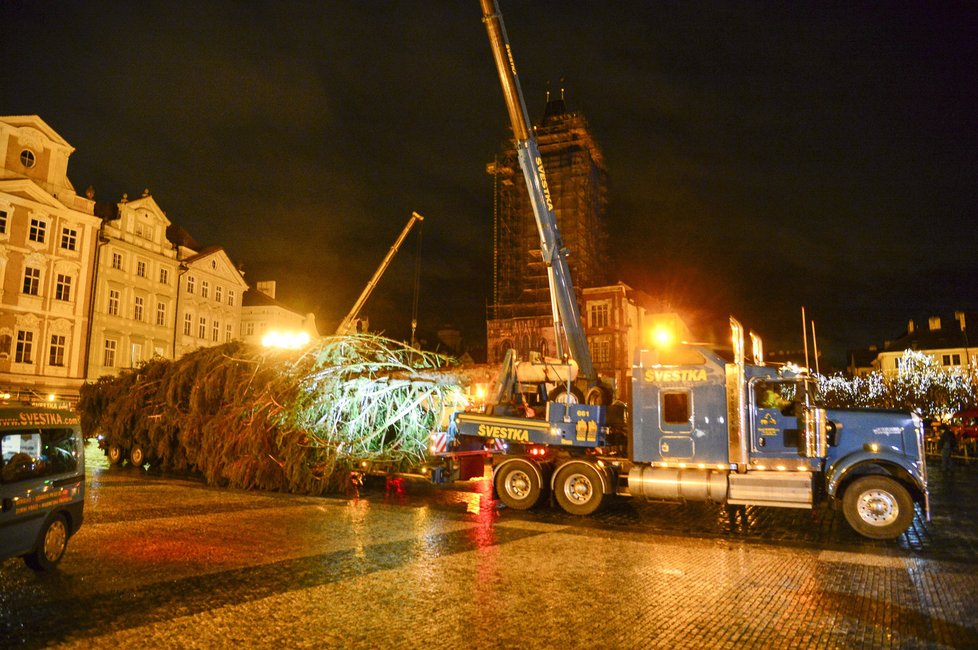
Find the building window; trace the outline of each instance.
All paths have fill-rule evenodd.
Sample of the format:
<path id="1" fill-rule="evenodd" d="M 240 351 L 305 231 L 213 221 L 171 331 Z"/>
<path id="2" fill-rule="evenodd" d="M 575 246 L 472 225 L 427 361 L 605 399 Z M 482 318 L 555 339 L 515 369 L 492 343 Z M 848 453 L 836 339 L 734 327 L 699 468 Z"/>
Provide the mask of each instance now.
<path id="1" fill-rule="evenodd" d="M 208 298 L 209 294 L 209 280 L 201 280 L 201 298 Z"/>
<path id="2" fill-rule="evenodd" d="M 139 321 L 143 321 L 143 315 L 144 299 L 140 296 L 135 296 L 134 301 L 134 307 L 133 316 L 134 320 Z"/>
<path id="3" fill-rule="evenodd" d="M 248 322 L 245 326 L 245 334 L 248 336 L 254 335 L 254 322 Z"/>
<path id="4" fill-rule="evenodd" d="M 72 277 L 58 273 L 57 278 L 55 296 L 57 300 L 66 301 L 70 301 L 71 297 L 71 293 Z"/>
<path id="5" fill-rule="evenodd" d="M 110 289 L 109 292 L 107 314 L 114 316 L 119 316 L 120 295 L 119 291 Z"/>
<path id="6" fill-rule="evenodd" d="M 228 298 L 227 303 L 230 307 L 235 305 L 235 291 L 229 288 L 228 293 Z"/>
<path id="7" fill-rule="evenodd" d="M 961 365 L 961 359 L 960 354 L 943 354 L 942 357 L 942 366 L 957 366 Z"/>
<path id="8" fill-rule="evenodd" d="M 19 330 L 17 333 L 17 339 L 15 357 L 15 362 L 28 364 L 33 363 L 32 356 L 33 332 Z"/>
<path id="9" fill-rule="evenodd" d="M 608 327 L 609 323 L 609 305 L 606 303 L 593 303 L 589 305 L 590 325 L 591 327 L 598 328 Z"/>
<path id="10" fill-rule="evenodd" d="M 29 149 L 24 149 L 20 154 L 20 161 L 22 165 L 26 168 L 32 168 L 36 163 L 36 158 L 34 152 Z"/>
<path id="11" fill-rule="evenodd" d="M 604 340 L 597 340 L 592 342 L 593 358 L 594 363 L 599 364 L 609 364 L 611 361 L 611 346 L 610 341 Z"/>
<path id="12" fill-rule="evenodd" d="M 112 259 L 111 268 L 121 270 L 123 261 L 122 254 L 117 252 L 112 252 Z"/>
<path id="13" fill-rule="evenodd" d="M 30 240 L 40 243 L 44 243 L 46 236 L 46 224 L 44 221 L 34 218 L 32 218 L 30 222 L 30 227 L 28 236 Z"/>
<path id="14" fill-rule="evenodd" d="M 220 325 L 219 321 L 215 320 L 212 323 L 212 341 L 217 342 L 219 341 L 220 329 Z"/>
<path id="15" fill-rule="evenodd" d="M 103 366 L 108 367 L 114 367 L 115 363 L 117 346 L 117 341 L 112 339 L 106 339 L 103 352 Z"/>
<path id="16" fill-rule="evenodd" d="M 200 317 L 199 320 L 198 334 L 198 338 L 202 339 L 206 338 L 206 317 Z"/>
<path id="17" fill-rule="evenodd" d="M 183 334 L 187 336 L 191 336 L 192 328 L 192 316 L 189 312 L 185 314 L 184 321 L 183 330 Z"/>
<path id="18" fill-rule="evenodd" d="M 142 277 L 146 277 L 147 266 L 145 261 L 139 259 L 137 262 L 136 272 L 137 276 Z"/>
<path id="19" fill-rule="evenodd" d="M 233 335 L 233 329 L 231 323 L 227 323 L 226 326 L 225 338 L 225 342 L 231 342 Z"/>
<path id="20" fill-rule="evenodd" d="M 134 367 L 138 365 L 142 362 L 142 343 L 131 343 L 131 367 Z"/>
<path id="21" fill-rule="evenodd" d="M 159 326 L 166 326 L 166 304 L 162 302 L 158 302 L 157 308 L 156 319 L 156 324 Z"/>
<path id="22" fill-rule="evenodd" d="M 51 340 L 49 360 L 49 365 L 60 367 L 64 366 L 65 351 L 66 341 L 66 337 L 62 335 L 52 335 Z"/>
<path id="23" fill-rule="evenodd" d="M 187 276 L 186 288 L 188 293 L 193 294 L 195 291 L 195 278 L 191 274 Z"/>
<path id="24" fill-rule="evenodd" d="M 215 285 L 215 301 L 221 303 L 223 298 L 223 287 L 219 285 Z"/>
<path id="25" fill-rule="evenodd" d="M 8 214 L 6 211 L 0 210 L 0 233 L 6 233 L 7 229 L 7 218 Z"/>
<path id="26" fill-rule="evenodd" d="M 6 334 L 2 334 L 0 337 L 0 357 L 5 359 L 9 357 L 11 347 L 12 339 L 10 335 Z"/>
<path id="27" fill-rule="evenodd" d="M 169 272 L 168 268 L 161 268 L 160 271 L 159 282 L 162 284 L 168 284 Z"/>
<path id="28" fill-rule="evenodd" d="M 77 249 L 77 231 L 71 228 L 66 227 L 62 229 L 61 242 L 61 248 L 65 250 L 74 251 Z"/>
<path id="29" fill-rule="evenodd" d="M 40 269 L 30 267 L 26 267 L 25 269 L 23 285 L 23 293 L 30 295 L 38 295 L 39 291 L 40 277 Z"/>

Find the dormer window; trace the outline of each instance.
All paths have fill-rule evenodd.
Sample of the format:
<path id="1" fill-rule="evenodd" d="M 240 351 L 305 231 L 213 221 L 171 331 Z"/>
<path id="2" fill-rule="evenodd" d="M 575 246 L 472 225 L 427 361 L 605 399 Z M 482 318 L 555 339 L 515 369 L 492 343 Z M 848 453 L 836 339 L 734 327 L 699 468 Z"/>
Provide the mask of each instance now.
<path id="1" fill-rule="evenodd" d="M 29 149 L 24 149 L 20 154 L 20 161 L 22 165 L 26 168 L 33 168 L 36 163 L 36 158 L 34 152 Z"/>

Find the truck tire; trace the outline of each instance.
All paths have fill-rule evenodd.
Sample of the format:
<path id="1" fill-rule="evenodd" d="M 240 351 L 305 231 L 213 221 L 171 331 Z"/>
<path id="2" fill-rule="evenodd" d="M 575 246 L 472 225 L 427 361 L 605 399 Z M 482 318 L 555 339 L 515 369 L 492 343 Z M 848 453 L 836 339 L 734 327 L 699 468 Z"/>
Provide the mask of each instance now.
<path id="1" fill-rule="evenodd" d="M 126 455 L 124 450 L 118 445 L 110 445 L 107 450 L 107 454 L 106 454 L 111 465 L 118 465 L 122 463 Z"/>
<path id="2" fill-rule="evenodd" d="M 559 385 L 551 391 L 548 396 L 548 400 L 553 402 L 575 404 L 581 404 L 584 400 L 584 395 L 576 386 L 572 386 L 569 394 L 568 394 L 566 385 Z"/>
<path id="3" fill-rule="evenodd" d="M 542 492 L 542 488 L 539 476 L 539 472 L 529 461 L 518 459 L 505 464 L 497 473 L 495 479 L 495 484 L 497 495 L 500 501 L 508 507 L 515 510 L 528 510 L 537 504 Z"/>
<path id="4" fill-rule="evenodd" d="M 572 462 L 564 465 L 557 470 L 554 479 L 554 494 L 560 507 L 570 514 L 579 515 L 588 515 L 596 511 L 602 504 L 604 497 L 601 478 L 597 470 L 588 464 L 579 462 Z"/>
<path id="5" fill-rule="evenodd" d="M 848 523 L 858 533 L 871 539 L 892 539 L 900 536 L 910 525 L 914 516 L 914 505 L 909 492 L 897 481 L 887 476 L 877 475 L 869 475 L 857 479 L 847 488 L 843 496 L 843 512 Z"/>
<path id="6" fill-rule="evenodd" d="M 36 571 L 50 571 L 56 568 L 66 550 L 69 535 L 67 521 L 63 515 L 57 514 L 50 517 L 40 532 L 37 542 L 33 551 L 23 556 L 25 564 L 30 568 Z"/>
<path id="7" fill-rule="evenodd" d="M 146 456 L 144 451 L 141 446 L 137 444 L 132 446 L 129 452 L 129 461 L 132 466 L 137 467 L 142 467 L 146 462 Z"/>

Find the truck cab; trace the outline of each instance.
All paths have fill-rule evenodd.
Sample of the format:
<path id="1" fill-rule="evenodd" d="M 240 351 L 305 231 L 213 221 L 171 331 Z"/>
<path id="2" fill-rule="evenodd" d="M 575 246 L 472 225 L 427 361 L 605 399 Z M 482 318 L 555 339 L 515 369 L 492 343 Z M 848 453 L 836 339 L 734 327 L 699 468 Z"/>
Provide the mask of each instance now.
<path id="1" fill-rule="evenodd" d="M 39 571 L 52 571 L 63 557 L 70 537 L 82 526 L 85 476 L 84 442 L 77 415 L 68 411 L 6 404 L 0 407 L 0 560 L 21 556 L 29 568 Z"/>

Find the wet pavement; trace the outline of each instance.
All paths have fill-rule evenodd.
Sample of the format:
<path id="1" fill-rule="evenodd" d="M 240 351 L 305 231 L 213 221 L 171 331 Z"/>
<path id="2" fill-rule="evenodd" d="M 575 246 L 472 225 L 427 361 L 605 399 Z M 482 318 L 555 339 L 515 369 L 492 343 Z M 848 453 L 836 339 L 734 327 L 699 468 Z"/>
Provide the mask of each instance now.
<path id="1" fill-rule="evenodd" d="M 369 483 L 359 497 L 323 498 L 209 488 L 198 481 L 127 468 L 109 468 L 97 453 L 91 453 L 85 522 L 56 574 L 37 576 L 16 559 L 0 563 L 0 647 L 140 648 L 308 647 L 455 648 L 974 648 L 978 646 L 978 466 L 956 467 L 953 482 L 932 469 L 932 522 L 918 516 L 909 532 L 891 543 L 864 540 L 849 529 L 839 512 L 754 508 L 732 513 L 706 504 L 643 503 L 620 498 L 592 517 L 572 517 L 550 507 L 523 513 L 500 508 L 480 481 L 460 489 L 438 489 L 418 483 Z"/>

